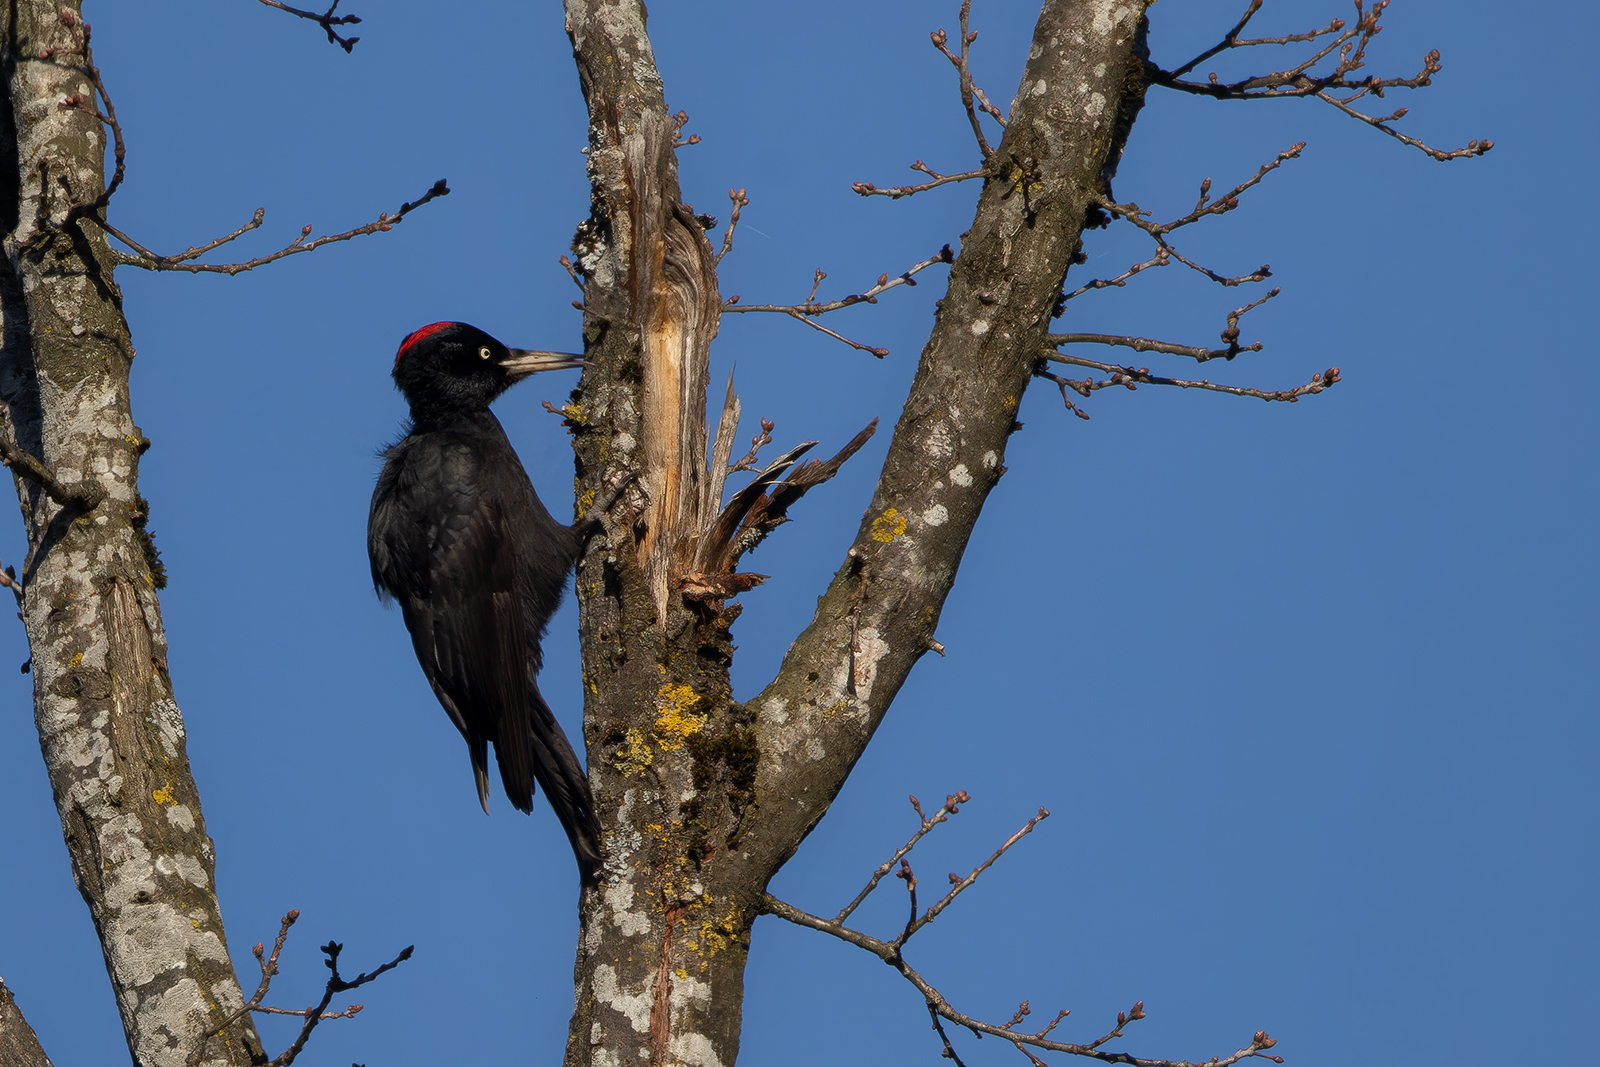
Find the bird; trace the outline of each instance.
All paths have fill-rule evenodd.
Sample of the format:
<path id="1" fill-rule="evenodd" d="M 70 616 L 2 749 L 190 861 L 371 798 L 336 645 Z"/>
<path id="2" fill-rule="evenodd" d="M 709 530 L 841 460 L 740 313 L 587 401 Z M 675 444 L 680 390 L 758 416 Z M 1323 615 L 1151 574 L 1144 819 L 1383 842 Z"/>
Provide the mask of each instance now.
<path id="1" fill-rule="evenodd" d="M 419 662 L 433 692 L 467 743 L 480 803 L 488 814 L 487 747 L 492 742 L 506 796 L 515 809 L 530 814 L 536 782 L 543 790 L 569 838 L 584 883 L 596 880 L 601 862 L 599 825 L 584 768 L 538 688 L 543 636 L 580 550 L 580 535 L 550 516 L 489 405 L 517 381 L 537 372 L 584 366 L 579 357 L 566 353 L 511 349 L 474 325 L 439 321 L 411 332 L 398 347 L 393 370 L 394 381 L 410 407 L 402 437 L 385 449 L 369 513 L 368 547 L 373 583 L 381 601 L 398 603 Z"/>

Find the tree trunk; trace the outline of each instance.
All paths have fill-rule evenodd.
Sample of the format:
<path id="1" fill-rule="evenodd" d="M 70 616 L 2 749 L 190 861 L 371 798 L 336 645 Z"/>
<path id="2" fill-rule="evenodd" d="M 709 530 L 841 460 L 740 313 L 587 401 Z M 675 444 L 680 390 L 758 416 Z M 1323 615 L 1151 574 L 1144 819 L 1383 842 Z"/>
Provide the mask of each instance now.
<path id="1" fill-rule="evenodd" d="M 915 662 L 926 652 L 983 502 L 1004 471 L 1005 448 L 1093 199 L 1101 192 L 1141 97 L 1143 0 L 1050 0 L 1044 6 L 1007 131 L 998 147 L 857 540 L 775 678 L 748 707 L 732 701 L 730 627 L 739 609 L 683 588 L 736 588 L 731 575 L 700 573 L 700 563 L 718 556 L 721 471 L 707 464 L 706 363 L 720 308 L 710 246 L 678 190 L 671 124 L 638 2 L 566 0 L 567 22 L 590 115 L 591 216 L 574 241 L 585 283 L 586 371 L 570 417 L 584 502 L 632 470 L 647 501 L 623 502 L 632 523 L 590 543 L 577 574 L 591 783 L 607 837 L 605 877 L 581 896 L 576 1009 L 569 1034 L 566 1064 L 732 1064 L 738 1051 L 744 964 L 761 891 L 830 805 Z"/>
<path id="2" fill-rule="evenodd" d="M 9 98 L 0 115 L 0 210 L 5 210 L 0 286 L 4 333 L 0 378 L 8 456 L 19 448 L 42 462 L 44 473 L 15 479 L 30 550 L 23 566 L 23 613 L 32 655 L 35 719 L 76 881 L 93 918 L 135 1062 L 180 1067 L 193 1061 L 200 1036 L 243 1003 L 226 947 L 214 886 L 214 855 L 185 753 L 184 725 L 167 675 L 165 641 L 136 470 L 146 442 L 132 420 L 127 387 L 133 352 L 103 232 L 73 207 L 93 203 L 105 187 L 106 131 L 94 113 L 100 102 L 89 73 L 86 32 L 76 0 L 8 0 L 0 59 Z M 244 1018 L 205 1043 L 201 1064 L 264 1063 L 253 1025 Z"/>

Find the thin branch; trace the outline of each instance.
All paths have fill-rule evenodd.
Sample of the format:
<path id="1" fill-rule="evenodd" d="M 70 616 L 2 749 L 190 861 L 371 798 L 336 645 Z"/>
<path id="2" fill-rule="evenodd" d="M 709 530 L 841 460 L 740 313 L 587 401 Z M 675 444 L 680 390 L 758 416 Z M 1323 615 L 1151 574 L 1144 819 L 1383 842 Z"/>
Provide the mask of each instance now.
<path id="1" fill-rule="evenodd" d="M 334 995 L 367 984 L 411 957 L 415 946 L 409 946 L 400 952 L 396 958 L 368 973 L 363 973 L 350 980 L 340 979 L 337 968 L 338 956 L 344 947 L 335 941 L 319 947 L 327 957 L 324 962 L 331 972 L 320 1003 L 314 1007 L 306 1009 L 303 1014 L 305 1021 L 300 1032 L 288 1049 L 269 1063 L 268 1067 L 288 1067 L 303 1049 L 311 1034 L 323 1018 L 346 1017 L 355 1012 L 324 1014 Z"/>
<path id="2" fill-rule="evenodd" d="M 869 182 L 854 182 L 851 190 L 863 196 L 886 196 L 896 199 L 932 189 L 944 185 L 989 175 L 987 167 L 952 175 L 943 175 L 934 171 L 919 159 L 910 165 L 911 169 L 930 175 L 933 180 L 918 185 L 898 186 L 882 189 Z"/>
<path id="3" fill-rule="evenodd" d="M 343 38 L 334 31 L 333 26 L 360 24 L 362 19 L 355 15 L 334 16 L 339 0 L 334 0 L 327 12 L 320 14 L 290 7 L 278 0 L 259 0 L 265 5 L 285 12 L 292 15 L 317 22 L 326 32 L 329 42 L 337 44 L 345 50 L 347 54 L 353 52 L 353 46 L 361 39 L 357 37 Z"/>
<path id="4" fill-rule="evenodd" d="M 914 795 L 909 798 L 920 819 L 919 830 L 883 864 L 875 871 L 864 888 L 831 920 L 836 924 L 842 924 L 865 900 L 883 879 L 905 855 L 910 853 L 920 839 L 951 815 L 959 813 L 959 805 L 970 801 L 970 795 L 963 789 L 954 794 L 947 796 L 944 805 L 931 817 L 923 817 L 919 803 Z"/>
<path id="5" fill-rule="evenodd" d="M 1139 1058 L 1126 1053 L 1105 1051 L 1102 1046 L 1122 1035 L 1127 1024 L 1146 1018 L 1142 1000 L 1130 1011 L 1118 1012 L 1116 1024 L 1108 1033 L 1085 1045 L 1052 1040 L 1048 1036 L 1070 1012 L 1061 1010 L 1047 1026 L 1032 1034 L 1015 1030 L 1029 1011 L 1026 1000 L 1005 1025 L 988 1024 L 956 1010 L 932 984 L 906 961 L 902 949 L 908 933 L 893 942 L 886 942 L 843 925 L 843 919 L 866 895 L 886 871 L 887 863 L 858 898 L 833 921 L 806 912 L 765 892 L 761 899 L 761 910 L 789 922 L 828 934 L 866 951 L 889 964 L 922 994 L 947 1056 L 961 1063 L 941 1021 L 953 1023 L 979 1036 L 996 1036 L 1023 1051 L 1036 1065 L 1040 1062 L 1028 1049 L 1057 1052 L 1136 1067 L 1226 1067 L 1256 1055 L 1282 1064 L 1282 1059 L 1265 1053 L 1277 1043 L 1263 1030 L 1256 1032 L 1248 1045 L 1229 1055 L 1199 1062 Z M 1042 808 L 1037 816 L 999 848 L 991 858 L 953 888 L 950 894 L 924 916 L 923 924 L 972 881 L 1047 814 Z M 937 816 L 925 820 L 918 838 L 940 820 Z"/>
<path id="6" fill-rule="evenodd" d="M 1102 363 L 1074 356 L 1051 352 L 1042 357 L 1048 361 L 1098 370 L 1109 375 L 1107 379 L 1078 381 L 1059 377 L 1039 369 L 1035 375 L 1050 380 L 1062 388 L 1065 401 L 1065 390 L 1069 388 L 1085 397 L 1098 390 L 1118 385 L 1132 391 L 1140 384 L 1171 386 L 1186 389 L 1192 388 L 1266 400 L 1296 403 L 1301 396 L 1320 393 L 1340 381 L 1339 368 L 1335 367 L 1315 374 L 1309 383 L 1288 390 L 1266 391 L 1249 388 L 1222 385 L 1205 380 L 1183 380 L 1153 375 L 1148 368 L 1138 368 Z"/>
<path id="7" fill-rule="evenodd" d="M 978 33 L 969 31 L 970 0 L 963 0 L 959 12 L 959 55 L 950 51 L 946 32 L 942 28 L 929 34 L 931 42 L 955 67 L 958 73 L 961 98 L 978 145 L 985 160 L 992 158 L 995 154 L 984 134 L 978 114 L 979 109 L 989 114 L 1004 128 L 1007 121 L 974 83 L 969 68 L 969 46 L 976 38 Z M 981 107 L 975 106 L 975 100 L 981 100 Z"/>
<path id="8" fill-rule="evenodd" d="M 742 187 L 736 191 L 729 188 L 729 197 L 732 202 L 732 208 L 728 226 L 724 234 L 721 250 L 717 253 L 713 260 L 714 265 L 718 264 L 732 249 L 734 231 L 739 221 L 742 207 L 747 205 L 751 202 L 745 195 L 746 189 Z"/>
<path id="9" fill-rule="evenodd" d="M 1102 198 L 1096 201 L 1102 208 L 1125 219 L 1153 237 L 1159 238 L 1178 229 L 1192 224 L 1207 216 L 1226 214 L 1238 207 L 1241 195 L 1261 182 L 1266 175 L 1277 169 L 1286 161 L 1300 157 L 1307 143 L 1302 141 L 1281 152 L 1272 160 L 1262 165 L 1255 174 L 1213 201 L 1209 194 L 1212 179 L 1208 177 L 1203 180 L 1195 207 L 1186 215 L 1166 223 L 1155 224 L 1146 220 L 1150 212 L 1142 211 L 1136 203 L 1121 204 Z"/>
<path id="10" fill-rule="evenodd" d="M 897 948 L 902 945 L 917 932 L 931 922 L 963 892 L 977 881 L 979 876 L 1024 837 L 1033 831 L 1036 825 L 1050 815 L 1049 811 L 1041 807 L 1036 815 L 1008 839 L 987 859 L 964 878 L 956 880 L 952 874 L 952 887 L 946 895 L 926 910 L 921 917 L 911 922 L 893 944 Z"/>
<path id="11" fill-rule="evenodd" d="M 1171 260 L 1170 249 L 1162 247 L 1152 259 L 1132 265 L 1128 270 L 1114 278 L 1093 280 L 1073 291 L 1062 295 L 1061 304 L 1084 294 L 1089 291 L 1110 287 L 1124 287 L 1130 278 L 1148 269 L 1167 266 Z"/>
<path id="12" fill-rule="evenodd" d="M 1370 93 L 1381 98 L 1388 88 L 1420 89 L 1430 85 L 1432 76 L 1442 69 L 1438 50 L 1430 50 L 1424 57 L 1421 70 L 1411 77 L 1354 76 L 1365 66 L 1366 48 L 1382 29 L 1381 18 L 1390 0 L 1376 0 L 1369 13 L 1361 0 L 1356 0 L 1357 19 L 1351 26 L 1336 17 L 1325 27 L 1301 33 L 1242 40 L 1237 36 L 1262 5 L 1262 0 L 1253 0 L 1242 18 L 1218 44 L 1171 71 L 1155 69 L 1151 83 L 1180 91 L 1222 99 L 1255 99 L 1289 97 L 1315 97 L 1440 161 L 1479 156 L 1493 148 L 1493 140 L 1473 140 L 1464 148 L 1451 151 L 1440 150 L 1395 131 L 1386 124 L 1407 114 L 1404 108 L 1382 119 L 1348 107 L 1353 101 Z M 1323 37 L 1332 37 L 1302 62 L 1278 71 L 1223 83 L 1213 71 L 1204 83 L 1183 80 L 1183 76 L 1222 51 L 1238 48 L 1312 42 Z M 1339 58 L 1331 72 L 1313 75 L 1313 69 L 1337 50 Z M 1354 94 L 1340 101 L 1329 90 L 1347 90 Z"/>
<path id="13" fill-rule="evenodd" d="M 827 275 L 819 269 L 816 273 L 813 287 L 805 302 L 793 305 L 738 305 L 738 295 L 727 298 L 721 309 L 723 313 L 740 313 L 761 312 L 811 316 L 823 314 L 860 303 L 876 304 L 878 294 L 901 285 L 916 286 L 914 276 L 929 267 L 939 263 L 952 264 L 956 255 L 947 243 L 935 255 L 917 263 L 892 279 L 887 273 L 881 274 L 876 284 L 862 293 L 850 295 L 835 301 L 820 303 L 814 302 L 816 288 Z"/>
<path id="14" fill-rule="evenodd" d="M 312 251 L 324 245 L 348 240 L 358 236 L 390 230 L 409 213 L 434 199 L 450 193 L 445 179 L 439 179 L 419 200 L 403 203 L 395 213 L 381 213 L 375 221 L 338 234 L 326 235 L 307 241 L 312 229 L 310 224 L 303 227 L 300 236 L 279 251 L 241 263 L 223 264 L 201 264 L 188 261 L 259 226 L 264 216 L 264 209 L 258 209 L 252 221 L 231 234 L 174 256 L 163 256 L 148 249 L 98 216 L 90 216 L 94 222 L 138 254 L 113 253 L 119 264 L 155 271 L 178 271 L 235 275 L 289 256 Z"/>
<path id="15" fill-rule="evenodd" d="M 1367 124 L 1410 146 L 1417 148 L 1439 161 L 1445 161 L 1482 155 L 1493 148 L 1494 142 L 1490 140 L 1470 140 L 1466 147 L 1449 151 L 1435 149 L 1418 139 L 1407 136 L 1392 128 L 1388 123 L 1407 114 L 1408 109 L 1402 108 L 1383 118 L 1369 116 L 1336 99 L 1324 91 L 1316 95 L 1342 112 Z"/>

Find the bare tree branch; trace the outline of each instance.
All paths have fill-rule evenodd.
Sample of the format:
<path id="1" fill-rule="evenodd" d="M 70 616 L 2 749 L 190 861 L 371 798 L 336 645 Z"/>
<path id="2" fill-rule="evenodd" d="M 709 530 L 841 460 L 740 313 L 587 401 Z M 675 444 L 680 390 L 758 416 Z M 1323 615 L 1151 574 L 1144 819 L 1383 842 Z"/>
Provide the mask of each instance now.
<path id="1" fill-rule="evenodd" d="M 1031 1034 L 1014 1029 L 1032 1012 L 1025 1000 L 1009 1021 L 1001 1025 L 987 1023 L 956 1010 L 940 992 L 904 958 L 903 948 L 909 937 L 933 919 L 988 868 L 1050 813 L 1042 809 L 964 879 L 951 874 L 952 888 L 946 896 L 910 922 L 895 940 L 887 942 L 844 925 L 843 919 L 865 898 L 890 865 L 880 868 L 863 892 L 832 921 L 808 913 L 766 893 L 762 894 L 762 911 L 798 925 L 823 932 L 869 952 L 891 966 L 923 995 L 946 1056 L 961 1062 L 940 1021 L 948 1021 L 979 1036 L 992 1035 L 1010 1043 L 1037 1065 L 1042 1063 L 1029 1049 L 1079 1056 L 1105 1062 L 1147 1067 L 1227 1067 L 1254 1056 L 1282 1063 L 1282 1058 L 1265 1053 L 1277 1043 L 1264 1030 L 1255 1032 L 1249 1044 L 1226 1056 L 1197 1061 L 1145 1058 L 1105 1050 L 1102 1046 L 1121 1036 L 1127 1024 L 1147 1017 L 1142 1000 L 1118 1015 L 1114 1028 L 1087 1044 L 1056 1041 L 1047 1036 L 1071 1013 L 1063 1009 L 1042 1029 Z M 902 867 L 898 875 L 907 881 L 915 912 L 915 879 L 903 857 L 917 839 L 942 821 L 946 813 L 954 814 L 954 804 L 968 799 L 965 793 L 947 799 L 946 807 L 932 819 L 925 819 L 920 832 L 896 854 Z"/>
<path id="2" fill-rule="evenodd" d="M 334 0 L 327 12 L 321 14 L 291 7 L 277 0 L 258 0 L 265 5 L 280 10 L 292 15 L 318 23 L 326 32 L 329 42 L 337 44 L 345 50 L 347 54 L 352 52 L 354 46 L 361 38 L 353 36 L 348 38 L 341 37 L 334 31 L 333 26 L 360 24 L 362 19 L 355 15 L 334 16 L 339 0 Z"/>
<path id="3" fill-rule="evenodd" d="M 1466 147 L 1449 151 L 1433 148 L 1422 141 L 1402 135 L 1386 124 L 1406 115 L 1404 107 L 1384 118 L 1369 116 L 1348 105 L 1368 93 L 1380 97 L 1390 88 L 1420 89 L 1430 85 L 1432 76 L 1442 70 L 1439 51 L 1431 50 L 1424 56 L 1421 71 L 1410 77 L 1352 76 L 1365 66 L 1366 48 L 1382 29 L 1381 18 L 1390 0 L 1376 0 L 1368 12 L 1362 0 L 1355 0 L 1357 19 L 1351 26 L 1336 18 L 1321 29 L 1279 36 L 1240 40 L 1238 35 L 1261 7 L 1263 0 L 1253 0 L 1237 24 L 1216 45 L 1173 70 L 1151 69 L 1150 83 L 1179 91 L 1221 99 L 1257 99 L 1291 97 L 1315 97 L 1440 161 L 1478 156 L 1493 148 L 1493 140 L 1471 140 Z M 1221 82 L 1213 71 L 1204 83 L 1184 80 L 1183 76 L 1219 53 L 1236 48 L 1311 42 L 1323 37 L 1333 38 L 1299 63 L 1271 73 L 1246 77 L 1232 82 Z M 1331 70 L 1318 74 L 1313 69 L 1336 51 L 1339 59 Z M 1355 94 L 1340 101 L 1329 90 L 1348 90 Z"/>
<path id="4" fill-rule="evenodd" d="M 290 256 L 311 251 L 328 244 L 345 241 L 358 236 L 390 230 L 412 211 L 434 199 L 450 193 L 445 179 L 439 179 L 419 200 L 403 203 L 395 213 L 382 213 L 373 222 L 336 234 L 326 235 L 307 241 L 313 227 L 307 224 L 296 239 L 278 251 L 243 262 L 227 264 L 200 264 L 189 261 L 260 226 L 265 210 L 258 208 L 252 220 L 231 234 L 173 256 L 164 256 L 150 250 L 102 219 L 95 217 L 94 221 L 118 240 L 136 251 L 137 255 L 115 252 L 116 263 L 154 271 L 181 271 L 193 273 L 220 273 L 232 276 Z"/>

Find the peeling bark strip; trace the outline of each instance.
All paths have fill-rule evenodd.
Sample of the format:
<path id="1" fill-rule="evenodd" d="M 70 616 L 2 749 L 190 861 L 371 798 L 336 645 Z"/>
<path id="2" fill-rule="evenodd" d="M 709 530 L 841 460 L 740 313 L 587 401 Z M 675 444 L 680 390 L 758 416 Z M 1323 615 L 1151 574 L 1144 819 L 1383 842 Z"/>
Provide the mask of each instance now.
<path id="1" fill-rule="evenodd" d="M 214 857 L 185 753 L 185 729 L 168 680 L 160 607 L 135 521 L 143 518 L 136 471 L 144 441 L 131 416 L 127 380 L 133 353 L 104 235 L 68 217 L 74 205 L 92 202 L 104 187 L 105 134 L 95 117 L 64 101 L 96 99 L 84 71 L 84 29 L 77 2 L 10 0 L 6 8 L 0 59 L 8 97 L 0 111 L 0 211 L 4 211 L 0 287 L 5 342 L 0 350 L 0 433 L 37 458 L 65 488 L 88 490 L 64 506 L 29 480 L 16 480 L 29 549 L 23 576 L 25 623 L 31 650 L 36 724 L 75 877 L 93 918 L 134 1061 L 152 1067 L 181 1067 L 194 1061 L 198 1035 L 244 1003 L 227 952 L 214 886 Z M 198 1063 L 238 1065 L 266 1062 L 251 1022 L 243 1019 L 210 1041 Z"/>
<path id="2" fill-rule="evenodd" d="M 567 25 L 590 118 L 591 213 L 573 243 L 585 289 L 585 356 L 591 363 L 566 414 L 574 435 L 582 510 L 622 473 L 635 472 L 649 497 L 629 528 L 592 542 L 577 571 L 590 781 L 606 836 L 604 880 L 583 893 L 567 1067 L 645 1063 L 727 1067 L 737 1056 L 748 936 L 766 883 L 825 812 L 915 662 L 927 649 L 981 505 L 1002 474 L 1005 446 L 1091 203 L 1100 195 L 1132 116 L 1124 81 L 1134 59 L 1146 0 L 1050 0 L 1045 4 L 1007 130 L 998 148 L 855 547 L 771 684 L 748 709 L 731 701 L 728 582 L 714 544 L 724 441 L 707 470 L 706 359 L 719 314 L 711 247 L 680 197 L 669 117 L 637 0 L 566 0 Z"/>

